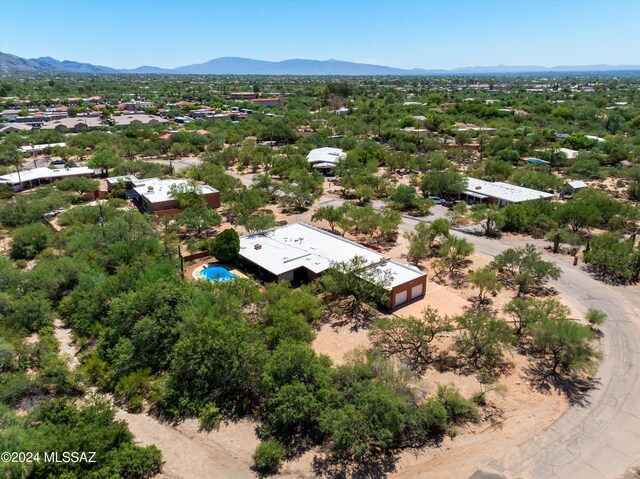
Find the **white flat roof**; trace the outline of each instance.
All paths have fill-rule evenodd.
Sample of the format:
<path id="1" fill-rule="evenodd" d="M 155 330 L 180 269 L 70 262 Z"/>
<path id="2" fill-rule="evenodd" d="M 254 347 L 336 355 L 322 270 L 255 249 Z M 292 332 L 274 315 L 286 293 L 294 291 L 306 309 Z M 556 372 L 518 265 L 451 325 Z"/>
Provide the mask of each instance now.
<path id="1" fill-rule="evenodd" d="M 389 260 L 387 256 L 369 249 L 357 243 L 314 227 L 305 223 L 297 223 L 266 231 L 247 235 L 240 239 L 240 255 L 246 259 L 275 275 L 279 275 L 303 267 L 315 273 L 320 273 L 330 268 L 332 263 L 349 261 L 358 255 L 371 265 L 386 261 L 386 265 L 377 265 L 382 270 L 391 271 L 393 276 L 390 288 L 405 283 L 410 280 L 422 277 L 425 273 L 407 266 Z"/>
<path id="2" fill-rule="evenodd" d="M 149 178 L 135 181 L 133 185 L 140 185 L 133 188 L 133 189 L 151 203 L 157 203 L 172 200 L 173 198 L 171 191 L 172 187 L 180 185 L 191 185 L 188 179 L 167 179 Z M 202 194 L 218 192 L 216 189 L 208 185 L 204 185 L 192 184 L 193 187 Z"/>
<path id="3" fill-rule="evenodd" d="M 588 186 L 585 182 L 580 180 L 575 180 L 577 181 L 568 181 L 566 184 L 572 188 L 575 189 L 587 188 Z"/>
<path id="4" fill-rule="evenodd" d="M 47 148 L 60 147 L 66 147 L 66 143 L 62 142 L 60 143 L 40 144 L 31 146 L 31 145 L 22 146 L 20 147 L 21 151 L 25 152 L 29 152 L 34 151 L 43 150 Z"/>
<path id="5" fill-rule="evenodd" d="M 134 175 L 121 175 L 123 176 L 118 176 L 110 177 L 106 178 L 106 181 L 110 184 L 114 184 L 120 182 L 131 182 L 138 181 L 138 178 Z"/>
<path id="6" fill-rule="evenodd" d="M 478 194 L 499 199 L 512 203 L 518 203 L 530 200 L 552 198 L 553 194 L 514 185 L 502 182 L 490 182 L 469 177 L 467 178 L 468 186 L 465 193 L 473 196 Z"/>
<path id="7" fill-rule="evenodd" d="M 90 175 L 94 174 L 94 170 L 86 167 L 74 167 L 58 169 L 52 169 L 44 167 L 27 170 L 24 170 L 19 173 L 12 173 L 0 176 L 0 183 L 6 183 L 17 184 L 32 181 L 61 178 Z"/>
<path id="8" fill-rule="evenodd" d="M 307 156 L 308 161 L 310 164 L 319 163 L 337 163 L 341 159 L 345 157 L 346 155 L 342 149 L 338 148 L 326 147 L 318 148 L 311 150 Z"/>

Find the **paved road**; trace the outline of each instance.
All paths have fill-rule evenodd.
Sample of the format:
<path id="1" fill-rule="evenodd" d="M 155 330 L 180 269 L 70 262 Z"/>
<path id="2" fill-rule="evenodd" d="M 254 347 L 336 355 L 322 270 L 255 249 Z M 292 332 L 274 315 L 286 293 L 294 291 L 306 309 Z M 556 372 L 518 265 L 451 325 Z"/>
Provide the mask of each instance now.
<path id="1" fill-rule="evenodd" d="M 174 171 L 179 171 L 182 169 L 193 166 L 199 166 L 202 162 L 201 158 L 193 157 L 188 157 L 184 158 L 171 160 L 161 159 L 148 159 L 143 161 L 148 161 L 167 166 L 170 164 L 174 169 Z"/>
<path id="2" fill-rule="evenodd" d="M 490 463 L 482 467 L 474 477 L 538 479 L 615 479 L 629 473 L 630 468 L 640 466 L 640 286 L 611 286 L 595 279 L 579 265 L 575 266 L 561 257 L 542 250 L 545 259 L 552 261 L 562 269 L 561 279 L 550 283 L 570 305 L 574 311 L 583 315 L 590 306 L 606 312 L 609 319 L 601 328 L 603 335 L 599 343 L 603 356 L 596 377 L 596 387 L 587 394 L 582 403 L 573 405 L 556 421 L 539 434 L 508 451 L 503 451 Z M 487 257 L 493 257 L 508 248 L 533 243 L 541 249 L 547 242 L 540 240 L 507 239 L 497 240 L 462 232 L 455 232 L 457 236 L 465 237 L 475 245 L 476 252 Z M 399 229 L 412 230 L 419 220 L 405 217 Z M 437 211 L 428 221 L 440 216 Z"/>
<path id="3" fill-rule="evenodd" d="M 576 312 L 583 314 L 591 306 L 605 311 L 610 319 L 601 327 L 603 333 L 600 346 L 604 356 L 597 373 L 596 387 L 587 394 L 582 403 L 571 406 L 558 420 L 537 435 L 521 444 L 515 444 L 512 451 L 501 451 L 490 464 L 484 465 L 474 477 L 550 479 L 615 479 L 630 471 L 631 467 L 640 463 L 640 287 L 611 286 L 596 280 L 579 265 L 575 266 L 557 255 L 543 251 L 545 258 L 554 262 L 563 270 L 560 280 L 551 283 Z M 493 257 L 509 247 L 521 246 L 529 242 L 541 247 L 545 241 L 514 239 L 493 240 L 462 232 L 455 232 L 471 241 L 479 254 Z M 446 208 L 435 206 L 428 217 L 418 219 L 405 216 L 399 228 L 403 231 L 411 231 L 419 221 L 431 221 L 445 214 Z M 315 206 L 341 205 L 344 200 L 324 194 Z M 380 208 L 381 204 L 376 203 L 373 207 Z"/>
<path id="4" fill-rule="evenodd" d="M 568 478 L 591 479 L 611 479 L 620 477 L 640 461 L 640 287 L 611 286 L 595 279 L 578 265 L 577 267 L 555 255 L 543 251 L 545 258 L 554 262 L 563 269 L 561 279 L 550 283 L 577 313 L 584 314 L 590 306 L 607 312 L 609 319 L 601 329 L 604 334 L 599 343 L 604 356 L 597 373 L 596 386 L 585 398 L 585 404 L 574 404 L 555 422 L 536 436 L 497 457 L 483 469 L 497 472 L 504 478 L 564 479 Z M 492 257 L 509 247 L 522 246 L 529 241 L 541 247 L 544 241 L 513 239 L 499 241 L 462 233 L 457 233 L 473 242 L 478 253 Z M 404 226 L 410 226 L 411 221 L 405 221 Z"/>

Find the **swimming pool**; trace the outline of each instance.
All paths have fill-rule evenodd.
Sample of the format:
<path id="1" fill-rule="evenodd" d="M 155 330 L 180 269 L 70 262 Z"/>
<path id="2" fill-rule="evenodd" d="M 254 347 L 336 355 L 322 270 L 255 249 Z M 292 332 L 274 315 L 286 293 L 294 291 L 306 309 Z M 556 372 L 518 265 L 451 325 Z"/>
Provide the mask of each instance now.
<path id="1" fill-rule="evenodd" d="M 232 273 L 223 267 L 217 266 L 209 266 L 201 271 L 200 274 L 201 277 L 210 281 L 221 282 L 231 282 L 236 280 L 238 276 Z"/>

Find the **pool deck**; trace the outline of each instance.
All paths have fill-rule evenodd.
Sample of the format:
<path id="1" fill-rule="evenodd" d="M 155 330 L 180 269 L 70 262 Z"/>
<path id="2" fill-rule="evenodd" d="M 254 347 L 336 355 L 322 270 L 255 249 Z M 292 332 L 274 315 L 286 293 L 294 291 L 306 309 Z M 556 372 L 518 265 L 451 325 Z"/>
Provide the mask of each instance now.
<path id="1" fill-rule="evenodd" d="M 206 258 L 200 261 L 199 261 L 194 264 L 189 266 L 186 270 L 185 275 L 195 280 L 207 280 L 200 276 L 200 272 L 204 269 L 209 266 L 217 266 L 222 267 L 226 269 L 231 273 L 241 278 L 245 279 L 249 279 L 247 275 L 240 271 L 235 265 L 223 263 L 219 262 L 213 258 Z"/>

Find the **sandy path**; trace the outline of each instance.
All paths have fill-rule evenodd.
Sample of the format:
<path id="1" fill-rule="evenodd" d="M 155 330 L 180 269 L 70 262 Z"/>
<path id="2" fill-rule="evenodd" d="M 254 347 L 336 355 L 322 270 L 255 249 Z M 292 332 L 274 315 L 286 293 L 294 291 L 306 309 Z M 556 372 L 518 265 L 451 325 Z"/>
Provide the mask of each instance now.
<path id="1" fill-rule="evenodd" d="M 59 354 L 66 360 L 70 370 L 75 370 L 79 363 L 77 356 L 78 350 L 71 336 L 71 329 L 65 327 L 60 319 L 54 319 L 54 335 L 59 344 Z"/>
<path id="2" fill-rule="evenodd" d="M 228 478 L 248 478 L 255 477 L 249 466 L 252 462 L 251 457 L 259 442 L 255 434 L 255 425 L 249 421 L 243 421 L 222 425 L 219 430 L 208 433 L 198 431 L 197 420 L 188 420 L 175 427 L 167 423 L 163 423 L 145 414 L 131 414 L 119 408 L 115 417 L 126 421 L 137 442 L 144 446 L 153 444 L 162 451 L 164 463 L 163 472 L 156 478 L 178 478 L 182 479 L 193 478 L 207 479 Z"/>
<path id="3" fill-rule="evenodd" d="M 116 418 L 127 422 L 130 431 L 134 434 L 137 443 L 144 446 L 153 444 L 161 450 L 164 462 L 163 473 L 157 476 L 158 479 L 170 478 L 233 479 L 256 477 L 250 468 L 252 454 L 260 442 L 255 433 L 256 424 L 248 420 L 222 424 L 218 430 L 210 432 L 199 431 L 198 421 L 194 419 L 188 420 L 176 426 L 162 422 L 146 414 L 131 414 L 117 407 Z M 67 362 L 69 369 L 73 370 L 80 364 L 77 357 L 78 349 L 71 337 L 71 330 L 65 327 L 60 319 L 55 319 L 54 324 L 54 334 L 59 344 L 59 353 Z"/>

